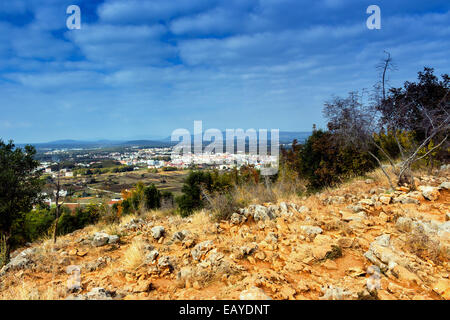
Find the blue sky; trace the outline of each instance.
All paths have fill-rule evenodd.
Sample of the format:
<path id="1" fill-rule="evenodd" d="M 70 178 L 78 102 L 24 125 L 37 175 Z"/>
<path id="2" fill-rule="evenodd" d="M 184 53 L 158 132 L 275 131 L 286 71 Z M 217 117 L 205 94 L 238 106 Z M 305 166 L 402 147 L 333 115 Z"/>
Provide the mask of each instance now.
<path id="1" fill-rule="evenodd" d="M 9 0 L 0 2 L 0 139 L 21 142 L 39 142 L 63 139 L 128 139 L 166 137 L 176 128 L 193 129 L 193 120 L 203 120 L 203 128 L 261 128 L 291 131 L 309 131 L 315 122 L 320 128 L 326 126 L 322 116 L 322 103 L 333 95 L 343 95 L 352 90 L 372 87 L 379 76 L 375 68 L 386 50 L 391 52 L 398 70 L 390 75 L 390 85 L 399 86 L 406 80 L 414 80 L 418 71 L 425 66 L 434 67 L 438 75 L 450 71 L 450 2 L 446 0 L 373 1 L 349 0 L 320 0 L 310 1 L 288 0 L 117 0 Z M 66 26 L 66 8 L 73 3 L 81 8 L 82 30 L 68 30 Z M 376 3 L 381 9 L 381 30 L 369 30 L 366 26 L 366 7 Z"/>

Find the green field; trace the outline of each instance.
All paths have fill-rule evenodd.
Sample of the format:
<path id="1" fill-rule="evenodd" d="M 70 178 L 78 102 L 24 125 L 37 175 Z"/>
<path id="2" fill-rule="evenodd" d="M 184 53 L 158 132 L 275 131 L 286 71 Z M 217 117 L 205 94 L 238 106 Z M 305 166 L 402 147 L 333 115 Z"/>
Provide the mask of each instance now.
<path id="1" fill-rule="evenodd" d="M 99 174 L 87 176 L 80 176 L 69 178 L 61 178 L 62 190 L 69 190 L 71 195 L 67 197 L 66 202 L 71 203 L 96 203 L 108 201 L 114 198 L 119 198 L 122 190 L 133 188 L 139 181 L 147 185 L 154 184 L 160 191 L 169 191 L 177 195 L 181 193 L 183 182 L 189 171 L 161 171 L 157 173 L 151 173 L 146 169 L 134 171 L 119 173 L 113 173 Z M 47 188 L 47 193 L 51 193 L 52 186 L 48 183 Z"/>

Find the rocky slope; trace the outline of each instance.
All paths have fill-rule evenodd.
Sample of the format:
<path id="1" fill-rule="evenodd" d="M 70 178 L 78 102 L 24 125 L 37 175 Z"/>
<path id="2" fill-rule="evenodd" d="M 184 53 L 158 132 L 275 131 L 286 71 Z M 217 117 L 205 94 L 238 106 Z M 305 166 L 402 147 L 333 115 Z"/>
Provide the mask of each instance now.
<path id="1" fill-rule="evenodd" d="M 207 213 L 202 212 L 188 218 L 150 214 L 144 217 L 125 217 L 120 225 L 106 226 L 92 226 L 60 238 L 54 246 L 50 240 L 33 244 L 14 253 L 12 261 L 0 271 L 0 298 L 5 299 L 450 299 L 449 259 L 450 255 L 450 190 L 449 175 L 438 177 L 421 177 L 418 191 L 411 192 L 403 187 L 390 193 L 380 183 L 370 180 L 352 182 L 341 188 L 288 203 L 252 205 L 234 214 L 229 222 L 213 223 Z"/>

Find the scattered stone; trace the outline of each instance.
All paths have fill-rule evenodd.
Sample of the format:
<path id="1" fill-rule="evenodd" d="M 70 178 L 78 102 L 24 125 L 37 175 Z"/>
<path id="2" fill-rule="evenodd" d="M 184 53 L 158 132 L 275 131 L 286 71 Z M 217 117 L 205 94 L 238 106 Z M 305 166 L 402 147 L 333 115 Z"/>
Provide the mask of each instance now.
<path id="1" fill-rule="evenodd" d="M 100 287 L 95 287 L 97 288 L 94 288 L 84 296 L 89 300 L 112 300 L 112 296 L 111 292 L 106 291 L 104 288 Z"/>
<path id="2" fill-rule="evenodd" d="M 257 249 L 258 247 L 256 243 L 252 243 L 252 244 L 244 246 L 239 249 L 239 258 L 241 258 L 252 255 Z"/>
<path id="3" fill-rule="evenodd" d="M 249 289 L 242 292 L 241 291 L 240 297 L 239 295 L 240 300 L 272 300 L 262 289 L 255 287 L 253 287 Z"/>
<path id="4" fill-rule="evenodd" d="M 383 204 L 386 205 L 390 204 L 392 197 L 389 195 L 382 195 L 379 197 L 379 201 Z"/>
<path id="5" fill-rule="evenodd" d="M 341 237 L 343 238 L 339 238 L 337 242 L 340 247 L 345 248 L 351 248 L 353 244 L 354 239 L 353 238 L 345 237 Z"/>
<path id="6" fill-rule="evenodd" d="M 183 241 L 190 233 L 190 232 L 186 230 L 181 230 L 183 231 L 179 231 L 173 234 L 172 240 L 175 241 Z"/>
<path id="7" fill-rule="evenodd" d="M 107 244 L 111 244 L 116 243 L 119 241 L 119 237 L 116 235 L 112 235 L 112 236 L 102 232 L 96 232 L 93 237 L 92 244 L 93 246 L 98 247 L 103 246 Z"/>
<path id="8" fill-rule="evenodd" d="M 446 181 L 447 182 L 443 182 L 439 185 L 438 190 L 444 190 L 442 189 L 449 190 L 450 190 L 450 182 Z"/>
<path id="9" fill-rule="evenodd" d="M 205 254 L 213 248 L 213 242 L 210 240 L 206 241 L 205 241 L 198 244 L 191 250 L 191 254 L 193 258 L 195 261 L 199 261 Z"/>
<path id="10" fill-rule="evenodd" d="M 437 188 L 429 186 L 421 186 L 417 189 L 421 191 L 424 198 L 430 201 L 435 201 L 439 198 L 440 194 Z"/>
<path id="11" fill-rule="evenodd" d="M 414 204 L 419 205 L 420 203 L 421 202 L 417 199 L 412 197 L 405 194 L 403 194 L 397 197 L 393 198 L 393 203 L 399 203 L 399 202 L 403 204 Z"/>
<path id="12" fill-rule="evenodd" d="M 154 239 L 158 240 L 159 239 L 165 234 L 165 230 L 164 227 L 160 226 L 156 226 L 151 229 L 151 233 Z"/>
<path id="13" fill-rule="evenodd" d="M 438 282 L 433 285 L 433 291 L 435 292 L 447 300 L 450 300 L 450 280 L 446 279 L 440 279 Z"/>
<path id="14" fill-rule="evenodd" d="M 329 270 L 337 270 L 338 268 L 337 263 L 333 261 L 328 259 L 321 265 L 324 267 Z"/>
<path id="15" fill-rule="evenodd" d="M 19 270 L 27 267 L 31 265 L 32 263 L 32 258 L 33 256 L 36 252 L 36 248 L 29 248 L 24 250 L 18 254 L 14 257 L 11 258 L 9 263 L 4 266 L 1 270 L 1 273 L 5 273 L 11 270 Z"/>
<path id="16" fill-rule="evenodd" d="M 231 224 L 236 225 L 238 225 L 246 221 L 247 219 L 244 215 L 236 213 L 233 213 L 230 219 Z"/>
<path id="17" fill-rule="evenodd" d="M 159 256 L 159 252 L 157 250 L 153 250 L 147 254 L 145 258 L 146 263 L 151 263 L 155 262 L 158 256 Z"/>
<path id="18" fill-rule="evenodd" d="M 268 234 L 265 239 L 266 242 L 276 244 L 278 241 L 278 235 L 276 234 L 277 233 L 272 232 L 268 233 Z"/>
<path id="19" fill-rule="evenodd" d="M 272 220 L 276 218 L 276 216 L 273 211 L 274 210 L 268 210 L 270 209 L 260 205 L 256 205 L 255 207 L 254 205 L 254 212 L 253 217 L 255 221 L 261 221 Z"/>
<path id="20" fill-rule="evenodd" d="M 390 243 L 390 235 L 388 234 L 384 234 L 376 238 L 375 239 L 375 243 L 385 247 L 389 247 Z"/>
<path id="21" fill-rule="evenodd" d="M 108 243 L 111 244 L 115 244 L 119 242 L 119 236 L 117 235 L 111 235 L 109 238 Z"/>
<path id="22" fill-rule="evenodd" d="M 173 262 L 171 257 L 167 256 L 163 256 L 158 259 L 158 267 L 162 269 L 167 268 L 171 271 L 174 270 L 175 266 Z"/>
<path id="23" fill-rule="evenodd" d="M 331 285 L 321 288 L 322 292 L 324 295 L 318 299 L 323 300 L 344 300 L 348 298 L 352 295 L 351 292 L 350 292 L 339 287 L 336 287 L 332 285 Z"/>
<path id="24" fill-rule="evenodd" d="M 300 228 L 304 234 L 311 238 L 316 236 L 317 235 L 322 233 L 323 231 L 323 229 L 319 227 L 315 226 L 300 226 Z"/>

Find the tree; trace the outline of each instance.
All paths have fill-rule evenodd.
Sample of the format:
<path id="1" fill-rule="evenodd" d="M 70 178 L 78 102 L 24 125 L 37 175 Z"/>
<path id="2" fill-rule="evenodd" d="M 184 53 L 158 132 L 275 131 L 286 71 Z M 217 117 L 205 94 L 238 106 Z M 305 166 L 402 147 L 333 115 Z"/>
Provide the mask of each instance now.
<path id="1" fill-rule="evenodd" d="M 331 131 L 315 130 L 305 143 L 299 150 L 299 172 L 300 176 L 306 178 L 309 183 L 308 188 L 312 190 L 316 190 L 326 186 L 332 186 L 343 181 L 343 179 L 362 174 L 374 168 L 374 164 L 369 154 L 362 152 L 355 146 L 350 144 L 342 143 Z"/>
<path id="2" fill-rule="evenodd" d="M 389 94 L 376 105 L 376 109 L 381 115 L 380 122 L 383 127 L 393 132 L 401 155 L 401 161 L 396 172 L 399 185 L 406 184 L 415 190 L 415 185 L 411 167 L 414 163 L 431 155 L 437 150 L 448 143 L 448 137 L 450 126 L 450 98 L 449 94 L 450 88 L 450 77 L 445 73 L 440 81 L 434 74 L 434 69 L 425 67 L 423 71 L 418 73 L 418 82 L 405 82 L 403 87 L 390 89 Z M 414 133 L 414 139 L 412 139 L 409 148 L 405 148 L 400 142 L 396 132 L 401 131 L 409 131 Z M 425 148 L 426 152 L 422 152 Z"/>
<path id="3" fill-rule="evenodd" d="M 10 259 L 11 245 L 11 239 L 13 235 L 13 224 L 26 212 L 31 210 L 34 204 L 38 204 L 43 197 L 40 195 L 42 187 L 41 172 L 37 170 L 39 162 L 33 159 L 36 152 L 34 147 L 27 145 L 24 149 L 16 148 L 11 140 L 7 145 L 0 139 L 0 231 L 3 235 L 5 242 L 5 251 L 3 264 L 8 263 Z"/>
<path id="4" fill-rule="evenodd" d="M 377 119 L 377 112 L 373 105 L 367 103 L 364 99 L 364 95 L 357 92 L 350 92 L 348 98 L 335 97 L 331 102 L 326 102 L 323 113 L 328 120 L 328 128 L 333 136 L 336 144 L 346 147 L 355 148 L 356 152 L 369 154 L 377 162 L 387 179 L 391 188 L 394 188 L 393 182 L 383 166 L 381 160 L 380 153 L 388 159 L 393 166 L 395 166 L 391 158 L 375 139 L 375 134 L 380 130 Z"/>
<path id="5" fill-rule="evenodd" d="M 54 192 L 56 209 L 55 214 L 56 214 L 55 219 L 53 231 L 53 242 L 56 243 L 57 233 L 57 228 L 60 216 L 61 211 L 61 207 L 64 205 L 66 197 L 63 190 L 61 188 L 61 177 L 60 162 L 58 162 L 57 169 L 57 177 L 55 185 L 55 190 Z M 62 203 L 61 201 L 62 198 Z"/>
<path id="6" fill-rule="evenodd" d="M 450 82 L 447 74 L 443 75 L 441 80 L 434 76 L 432 68 L 425 68 L 423 72 L 418 72 L 418 82 L 405 82 L 403 88 L 392 88 L 386 94 L 386 71 L 392 69 L 388 66 L 392 60 L 389 54 L 384 61 L 382 76 L 381 95 L 379 85 L 373 95 L 371 101 L 365 101 L 362 94 L 351 92 L 347 98 L 336 98 L 332 101 L 325 104 L 324 115 L 329 120 L 328 125 L 330 130 L 338 140 L 349 145 L 356 146 L 359 150 L 367 152 L 377 161 L 387 178 L 392 189 L 393 182 L 381 163 L 382 156 L 388 160 L 397 178 L 397 185 L 407 184 L 414 190 L 415 185 L 411 167 L 414 163 L 431 155 L 439 148 L 447 143 L 450 120 L 449 112 L 450 108 L 449 86 Z M 377 138 L 381 132 L 392 134 L 400 155 L 399 164 L 390 154 Z M 408 138 L 406 142 L 401 139 Z"/>
<path id="7" fill-rule="evenodd" d="M 145 204 L 146 209 L 153 209 L 160 208 L 161 206 L 161 193 L 156 187 L 153 183 L 151 185 L 143 189 L 143 192 Z"/>
<path id="8" fill-rule="evenodd" d="M 183 195 L 182 195 L 176 199 L 181 215 L 186 216 L 191 214 L 193 210 L 198 209 L 203 207 L 203 200 L 208 192 L 213 192 L 213 181 L 211 173 L 202 171 L 191 171 L 185 180 L 182 189 Z"/>

